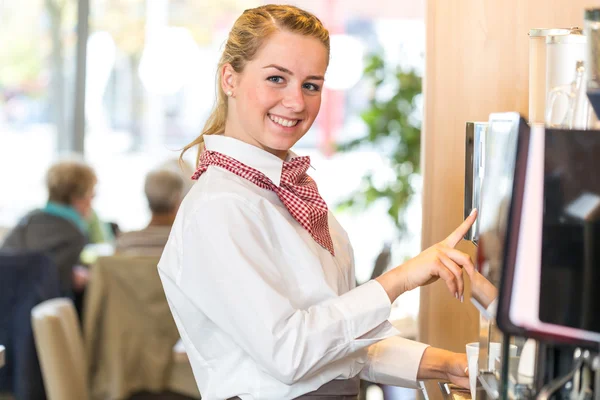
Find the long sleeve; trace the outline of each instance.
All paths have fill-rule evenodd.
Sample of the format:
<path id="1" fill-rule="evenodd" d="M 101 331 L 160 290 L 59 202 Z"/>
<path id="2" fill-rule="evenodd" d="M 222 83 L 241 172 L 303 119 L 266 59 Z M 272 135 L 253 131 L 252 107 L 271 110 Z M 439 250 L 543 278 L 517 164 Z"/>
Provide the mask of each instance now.
<path id="1" fill-rule="evenodd" d="M 261 212 L 243 199 L 232 196 L 222 196 L 207 201 L 187 217 L 183 229 L 182 255 L 180 254 L 181 269 L 176 280 L 182 292 L 215 324 L 226 333 L 270 375 L 288 385 L 315 374 L 322 367 L 367 347 L 378 341 L 398 333 L 387 320 L 390 312 L 389 298 L 379 283 L 372 281 L 339 296 L 328 287 L 324 276 L 314 275 L 314 293 L 324 292 L 321 301 L 307 308 L 297 307 L 294 296 L 295 288 L 285 282 L 297 267 L 281 244 L 281 237 L 275 237 L 263 227 L 268 224 Z"/>
<path id="2" fill-rule="evenodd" d="M 403 338 L 399 336 L 393 336 L 370 346 L 368 350 L 368 357 L 366 365 L 363 368 L 360 375 L 362 379 L 375 383 L 413 388 L 418 388 L 417 375 L 420 362 L 424 352 L 428 345 Z"/>

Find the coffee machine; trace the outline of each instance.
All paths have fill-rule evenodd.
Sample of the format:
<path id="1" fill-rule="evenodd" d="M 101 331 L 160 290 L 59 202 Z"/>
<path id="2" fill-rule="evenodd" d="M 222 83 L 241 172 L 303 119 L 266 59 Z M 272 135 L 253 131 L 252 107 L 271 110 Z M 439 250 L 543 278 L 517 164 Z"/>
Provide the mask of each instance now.
<path id="1" fill-rule="evenodd" d="M 488 122 L 480 123 L 479 134 L 485 137 L 475 139 L 477 123 L 468 123 L 466 127 L 465 156 L 465 214 L 476 206 L 480 211 L 479 228 L 465 237 L 478 244 L 477 264 L 480 271 L 500 289 L 496 310 L 471 300 L 480 312 L 480 332 L 476 397 L 483 399 L 538 398 L 600 399 L 600 359 L 598 355 L 600 339 L 600 276 L 600 181 L 594 172 L 600 169 L 600 131 L 561 129 L 553 129 L 540 124 L 530 125 L 516 113 L 491 114 Z M 447 384 L 441 389 L 449 399 L 454 395 Z M 500 354 L 491 350 L 496 343 L 503 345 Z M 485 141 L 485 147 L 475 144 Z M 468 397 L 464 392 L 459 397 Z"/>

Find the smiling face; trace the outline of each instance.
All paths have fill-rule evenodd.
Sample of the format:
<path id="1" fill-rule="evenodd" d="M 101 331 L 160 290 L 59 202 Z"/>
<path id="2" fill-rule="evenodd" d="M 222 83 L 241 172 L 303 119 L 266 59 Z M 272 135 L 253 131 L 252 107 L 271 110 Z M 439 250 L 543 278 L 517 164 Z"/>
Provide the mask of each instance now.
<path id="1" fill-rule="evenodd" d="M 236 73 L 230 65 L 226 64 L 221 70 L 223 91 L 233 93 L 228 102 L 228 113 L 224 134 L 261 148 L 283 159 L 286 157 L 288 151 L 311 127 L 320 109 L 323 81 L 328 62 L 327 50 L 321 42 L 314 38 L 284 31 L 280 31 L 269 37 L 253 59 L 247 63 L 241 73 Z"/>

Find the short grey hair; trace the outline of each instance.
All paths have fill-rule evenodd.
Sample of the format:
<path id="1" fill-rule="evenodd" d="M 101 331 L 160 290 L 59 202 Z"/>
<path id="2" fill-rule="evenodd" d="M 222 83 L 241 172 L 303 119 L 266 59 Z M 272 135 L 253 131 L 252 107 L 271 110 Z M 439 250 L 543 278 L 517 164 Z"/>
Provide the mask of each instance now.
<path id="1" fill-rule="evenodd" d="M 166 169 L 158 169 L 148 173 L 146 177 L 144 190 L 148 203 L 150 209 L 153 214 L 167 213 L 172 211 L 178 207 L 184 195 L 184 179 L 180 174 Z"/>

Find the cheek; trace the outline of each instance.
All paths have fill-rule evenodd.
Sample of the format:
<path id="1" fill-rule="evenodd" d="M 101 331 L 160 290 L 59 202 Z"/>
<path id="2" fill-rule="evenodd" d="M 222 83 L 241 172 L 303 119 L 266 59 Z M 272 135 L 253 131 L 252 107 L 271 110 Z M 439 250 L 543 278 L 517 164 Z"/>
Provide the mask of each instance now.
<path id="1" fill-rule="evenodd" d="M 266 113 L 279 103 L 281 100 L 281 92 L 278 88 L 269 87 L 265 85 L 256 86 L 253 92 L 253 97 L 249 100 L 253 102 L 248 106 L 253 107 L 262 113 Z"/>
<path id="2" fill-rule="evenodd" d="M 257 110 L 261 108 L 264 104 L 268 103 L 268 99 L 271 97 L 270 90 L 262 85 L 257 85 L 248 88 L 245 92 L 246 108 L 252 110 Z"/>
<path id="3" fill-rule="evenodd" d="M 260 99 L 261 95 L 261 90 L 259 86 L 254 86 L 256 87 L 251 87 L 245 90 L 245 95 L 248 106 L 251 107 Z"/>
<path id="4" fill-rule="evenodd" d="M 314 98 L 312 98 L 306 103 L 310 109 L 310 113 L 313 119 L 316 118 L 316 117 L 319 112 L 321 104 L 321 95 L 317 95 L 319 96 L 314 96 Z"/>

